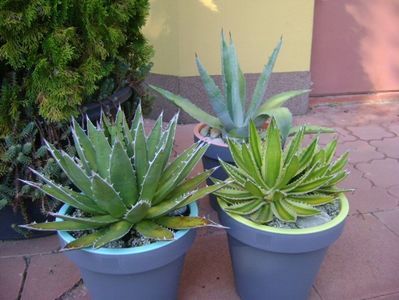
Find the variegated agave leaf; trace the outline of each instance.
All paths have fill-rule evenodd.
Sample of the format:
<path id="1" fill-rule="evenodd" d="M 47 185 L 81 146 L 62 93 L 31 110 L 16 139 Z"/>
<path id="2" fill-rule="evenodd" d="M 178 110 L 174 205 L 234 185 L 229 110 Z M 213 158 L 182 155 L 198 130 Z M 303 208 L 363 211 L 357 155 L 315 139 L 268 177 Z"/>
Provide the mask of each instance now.
<path id="1" fill-rule="evenodd" d="M 168 216 L 169 212 L 190 204 L 223 187 L 223 181 L 208 187 L 200 187 L 216 169 L 209 170 L 188 179 L 189 175 L 201 158 L 208 146 L 204 144 L 195 144 L 177 157 L 174 161 L 170 161 L 177 124 L 177 114 L 170 122 L 166 129 L 162 129 L 162 115 L 156 122 L 151 132 L 146 136 L 140 105 L 137 109 L 131 126 L 128 126 L 124 113 L 120 108 L 113 123 L 103 114 L 100 123 L 96 126 L 87 119 L 87 132 L 73 119 L 72 124 L 72 132 L 77 151 L 77 157 L 72 157 L 49 144 L 48 149 L 60 167 L 80 191 L 78 192 L 59 185 L 38 172 L 33 171 L 45 184 L 26 181 L 24 183 L 39 189 L 46 194 L 83 212 L 84 217 L 76 217 L 69 215 L 55 215 L 63 221 L 35 224 L 21 225 L 26 228 L 38 230 L 55 230 L 68 231 L 91 230 L 93 233 L 81 237 L 66 245 L 65 250 L 91 247 L 99 248 L 110 242 L 121 238 L 133 229 L 148 238 L 166 240 L 174 238 L 173 230 L 216 225 L 211 221 L 204 218 L 185 216 Z"/>
<path id="2" fill-rule="evenodd" d="M 299 129 L 284 150 L 281 141 L 281 131 L 277 125 L 277 121 L 273 118 L 267 130 L 266 138 L 263 142 L 252 121 L 250 125 L 249 143 L 242 145 L 233 140 L 229 140 L 230 150 L 236 166 L 221 162 L 232 183 L 213 193 L 225 203 L 225 210 L 233 214 L 242 215 L 259 224 L 266 224 L 272 220 L 273 216 L 285 222 L 295 222 L 298 217 L 305 217 L 321 213 L 317 206 L 334 201 L 339 193 L 347 191 L 336 187 L 349 173 L 344 169 L 348 158 L 348 152 L 334 160 L 337 145 L 337 141 L 333 140 L 323 149 L 319 147 L 317 137 L 306 147 L 301 147 L 302 142 L 306 128 Z"/>

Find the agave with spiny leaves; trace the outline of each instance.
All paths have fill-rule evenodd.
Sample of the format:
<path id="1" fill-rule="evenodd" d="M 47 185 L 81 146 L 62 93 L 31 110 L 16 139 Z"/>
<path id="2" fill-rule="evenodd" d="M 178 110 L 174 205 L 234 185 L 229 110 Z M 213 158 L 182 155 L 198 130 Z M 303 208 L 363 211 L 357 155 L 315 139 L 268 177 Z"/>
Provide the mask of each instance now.
<path id="1" fill-rule="evenodd" d="M 273 216 L 285 222 L 295 222 L 298 216 L 303 218 L 321 213 L 317 206 L 335 201 L 340 193 L 347 191 L 336 187 L 336 184 L 342 181 L 348 173 L 344 168 L 347 162 L 348 152 L 334 160 L 337 143 L 335 139 L 323 148 L 318 147 L 318 136 L 306 147 L 301 146 L 304 135 L 304 128 L 300 129 L 292 139 L 285 149 L 282 149 L 280 132 L 273 118 L 267 130 L 266 140 L 262 142 L 253 122 L 250 126 L 249 143 L 244 145 L 230 139 L 228 143 L 236 166 L 220 161 L 233 183 L 213 193 L 222 201 L 225 210 L 234 214 L 245 216 L 254 222 L 260 224 L 266 224 L 273 220 Z"/>
<path id="2" fill-rule="evenodd" d="M 293 90 L 284 92 L 273 96 L 265 101 L 263 99 L 279 52 L 282 45 L 282 40 L 279 41 L 263 70 L 258 80 L 252 97 L 247 107 L 247 100 L 246 81 L 242 71 L 239 65 L 234 44 L 230 35 L 230 44 L 226 42 L 224 35 L 222 30 L 221 43 L 221 60 L 222 78 L 224 89 L 224 95 L 214 81 L 202 64 L 197 54 L 196 59 L 197 68 L 206 91 L 212 108 L 217 117 L 212 116 L 195 105 L 189 100 L 159 87 L 150 85 L 150 87 L 167 99 L 182 109 L 197 121 L 202 122 L 213 128 L 219 129 L 226 136 L 230 136 L 244 139 L 248 137 L 248 132 L 249 124 L 251 120 L 255 121 L 257 125 L 261 126 L 270 117 L 274 117 L 284 138 L 289 135 L 297 131 L 297 128 L 292 128 L 292 114 L 286 107 L 282 107 L 283 104 L 295 97 L 309 92 L 309 90 Z M 309 133 L 318 132 L 332 132 L 331 129 L 315 126 L 308 126 L 304 129 Z"/>
<path id="3" fill-rule="evenodd" d="M 215 169 L 209 170 L 191 178 L 187 178 L 208 147 L 203 144 L 194 144 L 172 161 L 169 161 L 172 151 L 178 115 L 174 116 L 165 130 L 162 126 L 162 116 L 160 116 L 148 136 L 145 135 L 141 109 L 139 105 L 130 129 L 121 108 L 117 113 L 115 122 L 111 122 L 103 114 L 101 124 L 95 126 L 87 118 L 87 135 L 75 120 L 72 121 L 72 132 L 78 157 L 72 157 L 62 151 L 57 150 L 53 145 L 47 144 L 49 150 L 57 163 L 80 192 L 68 188 L 51 181 L 42 174 L 33 171 L 45 184 L 27 181 L 22 181 L 30 185 L 84 213 L 84 218 L 68 215 L 52 214 L 64 221 L 24 225 L 27 229 L 73 231 L 92 230 L 92 233 L 79 238 L 66 245 L 64 249 L 75 249 L 89 247 L 99 248 L 112 241 L 120 239 L 133 230 L 145 237 L 157 240 L 170 240 L 174 238 L 174 230 L 185 229 L 215 224 L 206 218 L 186 216 L 170 216 L 170 212 L 186 206 L 223 186 L 223 184 L 207 187 L 198 188 L 212 173 Z"/>

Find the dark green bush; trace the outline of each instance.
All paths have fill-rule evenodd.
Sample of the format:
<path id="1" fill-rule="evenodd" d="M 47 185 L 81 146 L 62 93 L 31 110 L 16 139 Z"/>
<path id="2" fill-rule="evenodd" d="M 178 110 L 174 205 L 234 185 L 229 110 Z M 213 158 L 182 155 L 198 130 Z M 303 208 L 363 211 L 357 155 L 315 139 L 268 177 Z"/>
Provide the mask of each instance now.
<path id="1" fill-rule="evenodd" d="M 82 104 L 103 99 L 122 87 L 129 85 L 138 90 L 142 90 L 139 86 L 149 69 L 149 60 L 152 55 L 152 49 L 140 31 L 149 12 L 149 0 L 121 0 L 117 1 L 105 0 L 0 0 L 0 83 L 2 88 L 0 95 L 0 135 L 12 130 L 14 122 L 24 118 L 22 111 L 30 109 L 30 114 L 39 115 L 48 121 L 55 122 L 70 120 L 71 115 L 77 115 Z"/>
<path id="2" fill-rule="evenodd" d="M 17 178 L 30 180 L 33 175 L 28 167 L 39 169 L 58 181 L 68 183 L 42 146 L 44 138 L 67 151 L 74 151 L 68 129 L 68 124 L 71 117 L 80 113 L 84 104 L 103 100 L 123 87 L 130 86 L 134 91 L 134 97 L 124 105 L 125 108 L 134 107 L 136 97 L 141 98 L 143 107 L 148 109 L 150 101 L 142 84 L 151 67 L 152 48 L 141 33 L 141 29 L 149 12 L 149 0 L 0 0 L 0 208 L 7 203 L 24 212 L 24 201 L 40 200 L 48 208 L 47 199 L 40 193 L 23 184 Z"/>

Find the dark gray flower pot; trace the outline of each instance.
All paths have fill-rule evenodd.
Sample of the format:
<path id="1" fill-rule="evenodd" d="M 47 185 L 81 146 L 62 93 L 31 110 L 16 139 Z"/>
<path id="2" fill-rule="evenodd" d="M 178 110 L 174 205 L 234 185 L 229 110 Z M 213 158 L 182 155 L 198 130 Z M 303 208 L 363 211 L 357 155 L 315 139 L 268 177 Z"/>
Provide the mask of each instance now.
<path id="1" fill-rule="evenodd" d="M 219 212 L 220 221 L 225 226 L 229 227 L 228 234 L 229 248 L 233 266 L 236 290 L 242 300 L 263 300 L 267 299 L 290 300 L 303 300 L 308 299 L 311 288 L 329 246 L 338 239 L 342 232 L 349 207 L 347 200 L 343 194 L 340 198 L 341 204 L 341 211 L 337 217 L 324 225 L 303 229 L 280 229 L 268 226 L 257 225 L 243 217 L 230 215 L 223 210 L 223 204 L 219 202 L 222 208 Z"/>
<path id="2" fill-rule="evenodd" d="M 208 170 L 221 165 L 220 164 L 218 158 L 226 162 L 231 164 L 235 164 L 227 144 L 218 144 L 212 143 L 212 140 L 208 138 L 204 138 L 200 133 L 201 129 L 207 125 L 200 123 L 195 126 L 194 131 L 194 142 L 201 141 L 211 145 L 209 147 L 203 156 L 202 159 L 204 170 Z M 228 175 L 221 166 L 211 176 L 217 179 L 222 180 L 227 179 Z M 218 211 L 219 207 L 215 197 L 212 193 L 209 197 L 211 206 L 214 210 Z M 213 185 L 212 181 L 208 178 L 207 183 L 209 185 Z"/>
<path id="3" fill-rule="evenodd" d="M 107 300 L 111 299 L 126 300 L 131 299 L 144 300 L 168 300 L 177 299 L 178 288 L 185 255 L 193 243 L 195 236 L 195 230 L 181 230 L 176 233 L 176 239 L 172 241 L 163 241 L 144 246 L 120 249 L 102 248 L 97 250 L 87 249 L 65 252 L 65 255 L 79 267 L 83 281 L 88 289 L 92 299 L 97 300 Z M 74 239 L 68 232 L 59 231 L 58 235 L 62 246 Z M 190 216 L 198 216 L 198 208 L 196 204 L 190 204 Z M 60 211 L 63 215 L 67 212 L 68 206 L 64 205 Z"/>

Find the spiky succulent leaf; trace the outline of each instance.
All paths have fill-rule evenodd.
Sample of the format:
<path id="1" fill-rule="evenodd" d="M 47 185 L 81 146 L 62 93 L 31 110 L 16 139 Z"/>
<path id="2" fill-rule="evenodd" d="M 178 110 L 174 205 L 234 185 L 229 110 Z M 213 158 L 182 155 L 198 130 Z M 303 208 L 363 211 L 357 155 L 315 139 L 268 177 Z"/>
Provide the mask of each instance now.
<path id="1" fill-rule="evenodd" d="M 20 227 L 28 229 L 32 229 L 42 231 L 78 231 L 94 229 L 104 226 L 101 224 L 92 224 L 73 221 L 68 220 L 68 221 L 47 222 L 45 223 L 33 223 L 25 225 L 20 225 Z"/>
<path id="2" fill-rule="evenodd" d="M 136 175 L 127 153 L 123 148 L 120 142 L 117 140 L 112 149 L 110 160 L 110 180 L 113 184 L 114 189 L 118 192 L 125 205 L 128 206 L 134 205 L 137 200 L 138 196 L 137 182 Z"/>
<path id="3" fill-rule="evenodd" d="M 231 118 L 233 122 L 236 127 L 240 127 L 244 124 L 244 120 L 245 98 L 243 100 L 240 96 L 244 96 L 245 90 L 245 79 L 243 76 L 238 63 L 238 59 L 235 52 L 235 48 L 230 36 L 230 41 L 229 45 L 225 40 L 223 33 L 222 36 L 223 67 L 223 68 L 224 68 L 223 72 L 224 76 L 226 91 L 225 89 L 226 97 L 227 109 Z"/>
<path id="4" fill-rule="evenodd" d="M 254 92 L 248 110 L 247 117 L 247 121 L 254 118 L 254 116 L 256 113 L 263 100 L 264 95 L 267 88 L 268 83 L 276 61 L 277 57 L 282 45 L 282 40 L 281 38 L 277 45 L 273 51 L 258 80 L 256 84 Z"/>
<path id="5" fill-rule="evenodd" d="M 261 119 L 267 117 L 274 118 L 278 127 L 280 130 L 280 134 L 282 139 L 285 140 L 287 137 L 292 126 L 292 115 L 288 108 L 284 107 L 276 107 L 278 108 L 273 108 L 264 110 L 258 112 L 255 119 Z"/>
<path id="6" fill-rule="evenodd" d="M 111 147 L 107 138 L 106 137 L 103 129 L 95 127 L 87 117 L 87 122 L 88 136 L 95 151 L 96 161 L 98 172 L 103 178 L 107 178 L 109 175 L 109 158 L 111 154 Z"/>
<path id="7" fill-rule="evenodd" d="M 163 215 L 166 214 L 174 209 L 177 209 L 179 204 L 181 203 L 191 195 L 195 192 L 194 191 L 190 191 L 190 192 L 170 198 L 156 205 L 153 204 L 151 208 L 147 211 L 146 217 L 149 218 L 155 218 Z"/>
<path id="8" fill-rule="evenodd" d="M 234 140 L 229 140 L 230 149 L 236 166 L 220 161 L 222 166 L 228 175 L 231 182 L 225 187 L 214 193 L 223 203 L 223 209 L 234 214 L 242 215 L 259 224 L 266 224 L 276 218 L 286 222 L 295 222 L 298 217 L 305 217 L 321 213 L 316 207 L 334 201 L 342 191 L 334 186 L 344 179 L 348 174 L 344 169 L 347 159 L 347 153 L 336 160 L 333 159 L 336 148 L 336 140 L 331 142 L 322 150 L 318 145 L 318 136 L 309 145 L 303 148 L 301 145 L 306 128 L 301 128 L 291 140 L 286 148 L 282 150 L 281 137 L 281 132 L 273 117 L 266 133 L 266 140 L 262 141 L 254 125 L 250 124 L 249 145 L 242 145 Z M 260 165 L 257 160 L 259 148 L 261 158 Z M 259 182 L 259 173 L 263 180 Z"/>
<path id="9" fill-rule="evenodd" d="M 124 218 L 133 224 L 138 222 L 145 218 L 146 215 L 151 206 L 151 202 L 146 200 L 140 200 L 126 212 Z"/>
<path id="10" fill-rule="evenodd" d="M 174 235 L 172 231 L 166 228 L 159 225 L 153 221 L 149 220 L 145 220 L 136 224 L 135 228 L 139 233 L 145 237 L 157 240 L 170 240 L 174 239 Z"/>
<path id="11" fill-rule="evenodd" d="M 163 113 L 161 113 L 154 125 L 152 130 L 147 140 L 148 154 L 148 159 L 152 161 L 154 157 L 159 145 L 161 142 L 162 131 Z"/>
<path id="12" fill-rule="evenodd" d="M 126 117 L 120 106 L 119 108 L 116 117 L 115 126 L 113 126 L 117 128 L 117 136 L 119 136 L 119 139 L 122 144 L 126 150 L 129 157 L 133 156 L 134 152 L 133 145 L 133 137 L 131 133 L 127 122 Z"/>
<path id="13" fill-rule="evenodd" d="M 97 172 L 96 154 L 93 146 L 91 142 L 83 130 L 74 118 L 72 121 L 72 133 L 74 141 L 75 146 L 78 154 L 87 172 L 91 172 L 92 171 Z"/>
<path id="14" fill-rule="evenodd" d="M 146 139 L 144 131 L 144 126 L 142 121 L 138 123 L 138 124 L 134 134 L 135 138 L 134 143 L 134 167 L 136 171 L 137 183 L 141 187 L 143 183 L 146 172 L 147 174 L 149 164 L 146 143 Z"/>
<path id="15" fill-rule="evenodd" d="M 153 89 L 159 93 L 164 97 L 172 102 L 177 106 L 184 110 L 188 114 L 195 119 L 208 125 L 214 128 L 222 129 L 222 124 L 218 119 L 207 113 L 192 103 L 187 99 L 180 96 L 174 94 L 164 89 L 150 85 L 149 86 Z"/>
<path id="16" fill-rule="evenodd" d="M 259 107 L 258 114 L 261 112 L 276 108 L 278 108 L 289 100 L 292 100 L 293 98 L 304 94 L 310 92 L 310 90 L 290 90 L 292 91 L 288 91 L 277 94 L 273 96 L 266 100 L 264 104 L 263 104 Z"/>
<path id="17" fill-rule="evenodd" d="M 96 173 L 92 178 L 92 185 L 91 183 L 94 198 L 98 206 L 105 210 L 114 217 L 118 218 L 122 217 L 127 208 L 120 196 L 118 192 L 114 189 L 112 185 L 98 175 Z"/>
<path id="18" fill-rule="evenodd" d="M 226 184 L 222 183 L 219 183 L 221 184 L 216 184 L 202 188 L 199 189 L 193 193 L 182 202 L 178 204 L 177 208 L 180 208 L 190 204 L 200 199 L 201 199 L 207 195 L 212 193 L 218 190 Z"/>
<path id="19" fill-rule="evenodd" d="M 238 215 L 248 215 L 253 213 L 258 210 L 263 206 L 266 204 L 260 199 L 251 199 L 253 200 L 246 201 L 242 201 L 242 202 L 231 205 L 226 208 L 226 211 L 231 212 Z"/>
<path id="20" fill-rule="evenodd" d="M 73 133 L 79 157 L 75 157 L 57 149 L 48 143 L 47 146 L 56 162 L 71 180 L 79 191 L 72 190 L 57 184 L 38 172 L 33 171 L 45 184 L 27 181 L 23 182 L 73 207 L 66 215 L 54 214 L 64 221 L 26 225 L 27 228 L 39 230 L 89 230 L 93 232 L 85 235 L 66 245 L 65 250 L 78 249 L 91 246 L 97 248 L 119 239 L 134 230 L 146 237 L 153 239 L 173 239 L 174 234 L 170 229 L 190 228 L 214 224 L 201 218 L 188 217 L 172 219 L 164 217 L 174 210 L 190 204 L 223 187 L 224 183 L 218 183 L 209 187 L 199 188 L 215 169 L 209 170 L 192 178 L 187 179 L 207 148 L 204 144 L 195 144 L 176 159 L 168 163 L 172 154 L 177 122 L 177 114 L 173 117 L 166 129 L 162 128 L 162 118 L 158 119 L 157 123 L 147 137 L 144 131 L 144 124 L 139 105 L 130 129 L 125 116 L 121 109 L 118 110 L 115 122 L 111 122 L 104 114 L 101 118 L 101 123 L 96 127 L 87 119 L 87 133 L 73 120 Z M 76 208 L 81 211 L 82 217 L 71 215 Z M 153 220 L 158 218 L 165 227 L 160 226 Z"/>
<path id="21" fill-rule="evenodd" d="M 274 119 L 273 119 L 269 126 L 269 129 L 267 133 L 266 145 L 264 150 L 261 173 L 265 180 L 267 185 L 270 187 L 274 186 L 280 173 L 282 159 L 281 136 Z"/>
<path id="22" fill-rule="evenodd" d="M 103 229 L 102 229 L 87 235 L 85 235 L 77 239 L 76 239 L 69 243 L 65 245 L 65 247 L 60 251 L 71 250 L 75 250 L 85 248 L 93 245 L 95 242 L 97 240 L 103 235 L 105 230 Z"/>
<path id="23" fill-rule="evenodd" d="M 201 227 L 206 226 L 213 223 L 208 220 L 205 218 L 200 217 L 178 216 L 164 216 L 154 220 L 157 224 L 161 225 L 161 226 L 177 230 L 182 229 L 187 229 Z"/>
<path id="24" fill-rule="evenodd" d="M 269 205 L 264 205 L 253 213 L 249 215 L 249 219 L 256 223 L 261 224 L 266 224 L 271 221 L 272 221 L 273 217 L 273 214 L 270 203 Z"/>
<path id="25" fill-rule="evenodd" d="M 229 131 L 234 128 L 234 125 L 226 106 L 226 102 L 219 88 L 215 83 L 202 64 L 198 56 L 196 54 L 196 60 L 197 68 L 206 91 L 211 105 L 213 110 L 216 114 L 225 129 Z"/>
<path id="26" fill-rule="evenodd" d="M 79 223 L 98 226 L 103 226 L 109 224 L 114 223 L 118 221 L 118 219 L 113 217 L 109 215 L 100 215 L 92 217 L 73 217 L 73 216 L 54 213 L 49 213 L 51 216 L 65 220 L 72 221 Z"/>
<path id="27" fill-rule="evenodd" d="M 303 129 L 305 134 L 311 134 L 330 133 L 334 133 L 335 131 L 335 130 L 331 128 L 318 126 L 312 125 L 305 125 L 303 126 L 296 126 L 291 128 L 288 135 L 291 136 L 295 135 L 299 130 Z"/>
<path id="28" fill-rule="evenodd" d="M 76 186 L 83 192 L 90 197 L 92 195 L 90 179 L 87 175 L 77 163 L 69 155 L 64 152 L 58 151 L 55 147 L 51 145 L 46 142 L 47 145 L 50 152 L 60 167 L 68 177 L 75 186 Z"/>
<path id="29" fill-rule="evenodd" d="M 117 240 L 121 238 L 127 234 L 131 229 L 133 225 L 133 224 L 127 221 L 123 220 L 120 221 L 112 224 L 104 230 L 99 238 L 94 241 L 93 246 L 95 248 L 100 248 L 106 244 L 115 240 Z"/>

